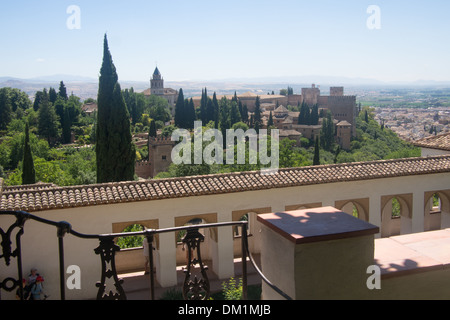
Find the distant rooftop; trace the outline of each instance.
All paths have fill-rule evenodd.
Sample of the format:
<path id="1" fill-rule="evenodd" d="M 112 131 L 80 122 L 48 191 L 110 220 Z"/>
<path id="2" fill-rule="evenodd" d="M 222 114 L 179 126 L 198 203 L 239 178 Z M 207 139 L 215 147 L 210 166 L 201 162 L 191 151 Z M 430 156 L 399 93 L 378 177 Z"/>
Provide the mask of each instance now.
<path id="1" fill-rule="evenodd" d="M 414 143 L 415 146 L 426 148 L 442 150 L 446 151 L 450 151 L 450 133 L 444 133 L 446 134 L 442 134 L 434 136 L 427 137 L 416 141 Z"/>

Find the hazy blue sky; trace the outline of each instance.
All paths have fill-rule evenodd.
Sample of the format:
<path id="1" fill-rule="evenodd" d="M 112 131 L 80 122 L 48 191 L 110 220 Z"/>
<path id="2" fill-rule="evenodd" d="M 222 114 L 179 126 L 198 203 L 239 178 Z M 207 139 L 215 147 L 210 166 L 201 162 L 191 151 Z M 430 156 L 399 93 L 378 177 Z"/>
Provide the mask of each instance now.
<path id="1" fill-rule="evenodd" d="M 256 1 L 252 0 L 203 1 L 95 0 L 84 1 L 70 0 L 0 1 L 0 76 L 29 77 L 58 74 L 71 74 L 97 78 L 101 66 L 103 34 L 107 33 L 110 48 L 120 80 L 149 80 L 156 63 L 167 81 L 194 79 L 209 80 L 240 77 L 246 78 L 321 75 L 371 78 L 388 81 L 397 80 L 413 81 L 418 79 L 437 80 L 450 80 L 450 1 L 351 0 L 347 1 L 301 0 Z M 370 30 L 366 23 L 371 14 L 366 11 L 371 4 L 380 7 L 380 29 Z M 80 29 L 68 29 L 67 20 L 72 16 L 66 12 L 71 4 L 80 8 Z"/>

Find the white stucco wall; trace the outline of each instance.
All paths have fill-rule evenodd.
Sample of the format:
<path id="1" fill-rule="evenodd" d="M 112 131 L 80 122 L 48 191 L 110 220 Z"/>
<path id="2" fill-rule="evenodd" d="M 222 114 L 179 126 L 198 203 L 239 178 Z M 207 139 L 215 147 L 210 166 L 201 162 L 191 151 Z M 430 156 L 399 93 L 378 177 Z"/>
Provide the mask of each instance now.
<path id="1" fill-rule="evenodd" d="M 68 221 L 77 232 L 88 234 L 104 234 L 111 233 L 113 223 L 154 219 L 159 220 L 159 228 L 175 227 L 175 217 L 216 213 L 217 222 L 232 221 L 232 212 L 238 210 L 269 207 L 274 211 L 284 211 L 286 206 L 320 202 L 324 206 L 334 206 L 336 201 L 350 199 L 369 198 L 369 222 L 377 226 L 381 226 L 381 196 L 393 194 L 413 194 L 411 232 L 422 232 L 424 224 L 424 192 L 450 189 L 450 173 L 435 174 L 315 185 L 214 195 L 103 205 L 37 212 L 32 214 L 54 221 Z M 22 238 L 23 248 L 23 265 L 25 273 L 32 267 L 37 267 L 46 278 L 45 285 L 52 297 L 59 299 L 58 254 L 56 229 L 29 220 L 25 226 L 25 233 Z M 97 240 L 83 240 L 67 234 L 64 239 L 65 251 L 65 266 L 78 265 L 81 269 L 81 280 L 82 290 L 66 290 L 66 299 L 80 299 L 95 298 L 97 291 L 96 282 L 100 280 L 101 267 L 100 258 L 93 251 L 98 245 Z M 224 279 L 234 275 L 233 259 L 233 239 L 231 226 L 218 230 L 218 242 L 211 241 L 213 265 L 210 269 Z M 174 234 L 160 234 L 159 239 L 159 249 L 157 253 L 157 281 L 164 286 L 176 285 L 176 250 Z M 10 274 L 15 275 L 15 268 L 5 269 L 4 263 L 0 263 L 0 279 Z M 259 226 L 254 222 L 254 238 L 258 239 Z M 5 218 L 0 217 L 0 227 L 9 226 Z"/>

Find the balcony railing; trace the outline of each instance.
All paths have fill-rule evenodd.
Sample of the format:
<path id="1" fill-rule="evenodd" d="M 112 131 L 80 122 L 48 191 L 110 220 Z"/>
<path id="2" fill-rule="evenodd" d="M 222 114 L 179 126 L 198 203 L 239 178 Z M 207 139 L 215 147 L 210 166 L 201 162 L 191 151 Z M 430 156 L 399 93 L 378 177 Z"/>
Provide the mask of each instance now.
<path id="1" fill-rule="evenodd" d="M 187 231 L 182 241 L 186 245 L 188 254 L 188 262 L 185 272 L 185 277 L 182 289 L 183 298 L 187 300 L 207 300 L 211 294 L 207 268 L 202 260 L 200 245 L 204 240 L 204 236 L 200 233 L 198 229 L 235 226 L 241 228 L 242 270 L 242 284 L 243 290 L 242 295 L 243 299 L 247 300 L 247 256 L 263 280 L 274 290 L 289 301 L 291 298 L 270 282 L 261 272 L 248 249 L 247 227 L 248 221 L 242 221 L 193 225 L 161 229 L 148 229 L 144 231 L 106 234 L 85 234 L 75 231 L 68 222 L 63 221 L 57 222 L 41 218 L 23 211 L 0 211 L 0 216 L 5 215 L 15 216 L 16 221 L 6 229 L 0 227 L 1 243 L 1 250 L 0 257 L 9 268 L 12 258 L 17 259 L 17 278 L 8 277 L 0 280 L 0 290 L 8 291 L 19 290 L 19 297 L 24 298 L 22 283 L 23 279 L 21 238 L 24 233 L 24 225 L 30 219 L 56 228 L 56 235 L 58 242 L 60 299 L 66 300 L 64 277 L 65 268 L 64 261 L 64 238 L 67 233 L 82 239 L 95 239 L 99 240 L 99 246 L 94 249 L 95 254 L 99 255 L 101 260 L 101 279 L 95 284 L 98 288 L 96 300 L 127 300 L 126 294 L 122 286 L 123 280 L 119 279 L 115 264 L 115 253 L 121 249 L 115 242 L 116 238 L 121 237 L 144 236 L 148 243 L 150 270 L 149 274 L 150 290 L 150 298 L 154 301 L 155 295 L 154 262 L 152 251 L 155 235 L 163 233 Z M 114 281 L 115 292 L 106 292 L 106 281 Z M 192 269 L 198 265 L 201 274 L 192 275 Z M 13 245 L 12 235 L 17 231 L 15 238 L 15 250 L 11 249 Z"/>

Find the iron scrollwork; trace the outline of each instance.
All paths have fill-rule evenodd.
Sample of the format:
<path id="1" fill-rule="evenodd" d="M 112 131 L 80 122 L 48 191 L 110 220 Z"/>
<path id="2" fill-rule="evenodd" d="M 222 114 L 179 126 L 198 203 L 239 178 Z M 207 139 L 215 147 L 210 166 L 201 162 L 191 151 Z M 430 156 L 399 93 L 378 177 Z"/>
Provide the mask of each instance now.
<path id="1" fill-rule="evenodd" d="M 183 288 L 183 296 L 185 300 L 208 300 L 210 293 L 210 283 L 206 272 L 207 268 L 203 263 L 201 256 L 200 244 L 204 241 L 204 237 L 198 230 L 198 228 L 191 228 L 193 229 L 188 229 L 186 234 L 182 241 L 187 248 L 187 267 L 185 271 L 185 278 Z M 199 279 L 195 274 L 193 278 L 192 273 L 193 269 L 197 263 L 199 264 L 201 278 Z M 196 249 L 196 257 L 193 255 Z"/>
<path id="2" fill-rule="evenodd" d="M 10 226 L 6 232 L 0 227 L 1 243 L 0 242 L 1 248 L 0 259 L 3 258 L 7 267 L 11 262 L 11 258 L 17 258 L 18 280 L 10 277 L 0 281 L 0 290 L 3 289 L 9 292 L 11 292 L 18 287 L 20 291 L 20 296 L 23 297 L 22 276 L 22 269 L 21 248 L 20 239 L 24 232 L 24 225 L 26 221 L 30 215 L 24 212 L 14 212 L 16 219 L 15 223 Z M 16 235 L 16 247 L 13 251 L 12 246 L 11 235 L 16 228 L 20 228 Z"/>
<path id="3" fill-rule="evenodd" d="M 17 246 L 14 252 L 11 247 L 12 243 L 11 238 L 12 231 L 16 228 L 20 229 L 16 236 L 16 243 L 19 244 L 20 242 L 20 238 L 23 234 L 23 227 L 25 222 L 28 218 L 28 214 L 20 212 L 15 213 L 16 218 L 16 222 L 10 226 L 6 232 L 1 228 L 0 229 L 2 253 L 0 257 L 4 259 L 7 266 L 11 265 L 10 264 L 11 257 L 15 258 L 20 255 L 20 246 Z"/>
<path id="4" fill-rule="evenodd" d="M 100 237 L 100 245 L 94 250 L 96 254 L 100 255 L 102 264 L 102 268 L 101 281 L 96 283 L 96 285 L 99 289 L 97 296 L 97 300 L 126 300 L 126 295 L 124 291 L 122 286 L 123 280 L 118 278 L 116 269 L 115 264 L 115 252 L 120 250 L 120 247 L 116 245 L 114 241 L 114 237 Z M 106 281 L 111 279 L 114 281 L 115 293 L 111 290 L 108 292 L 106 292 Z"/>

